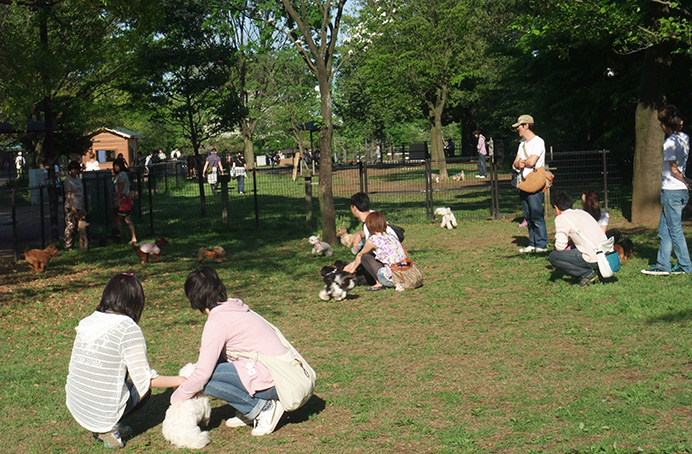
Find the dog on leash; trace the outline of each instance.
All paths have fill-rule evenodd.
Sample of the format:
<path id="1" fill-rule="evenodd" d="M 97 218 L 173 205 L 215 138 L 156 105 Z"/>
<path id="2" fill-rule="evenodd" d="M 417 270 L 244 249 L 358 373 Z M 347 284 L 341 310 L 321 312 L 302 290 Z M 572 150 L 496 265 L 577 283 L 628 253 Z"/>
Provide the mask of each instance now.
<path id="1" fill-rule="evenodd" d="M 464 181 L 465 179 L 465 175 L 463 170 L 453 176 L 452 179 L 454 181 Z"/>
<path id="2" fill-rule="evenodd" d="M 170 405 L 166 412 L 162 427 L 162 431 L 164 438 L 178 448 L 201 449 L 211 442 L 207 431 L 202 431 L 198 425 L 208 426 L 211 414 L 211 406 L 208 397 L 199 394 L 193 398 Z M 189 377 L 193 372 L 195 368 L 195 363 L 189 363 L 179 371 L 179 375 Z"/>
<path id="3" fill-rule="evenodd" d="M 159 260 L 161 255 L 163 255 L 160 248 L 169 245 L 169 243 L 165 238 L 161 237 L 157 237 L 154 243 L 141 243 L 138 245 L 132 245 L 133 249 L 138 257 L 141 259 L 141 263 L 143 264 Z"/>
<path id="4" fill-rule="evenodd" d="M 449 207 L 440 207 L 435 210 L 435 216 L 441 216 L 442 218 L 440 227 L 450 229 L 457 227 L 457 221 L 454 215 Z"/>
<path id="5" fill-rule="evenodd" d="M 199 249 L 197 257 L 195 260 L 200 263 L 206 258 L 215 262 L 219 263 L 225 261 L 226 257 L 226 253 L 224 249 L 220 246 L 216 246 L 211 249 L 208 249 L 203 247 Z"/>
<path id="6" fill-rule="evenodd" d="M 355 239 L 359 236 L 356 234 L 349 234 L 346 228 L 342 226 L 337 230 L 336 234 L 337 238 L 339 238 L 342 245 L 349 248 L 352 248 L 354 244 Z"/>
<path id="7" fill-rule="evenodd" d="M 342 261 L 337 261 L 331 266 L 325 266 L 321 269 L 321 273 L 325 285 L 324 289 L 319 292 L 319 298 L 325 301 L 332 299 L 339 301 L 343 300 L 347 297 L 348 291 L 352 290 L 356 285 L 356 278 L 353 274 L 342 271 L 347 264 Z"/>
<path id="8" fill-rule="evenodd" d="M 326 242 L 321 241 L 318 236 L 310 236 L 308 241 L 312 246 L 312 255 L 332 256 L 333 254 L 332 248 L 330 244 Z"/>
<path id="9" fill-rule="evenodd" d="M 44 249 L 33 249 L 31 250 L 25 249 L 24 253 L 26 261 L 34 272 L 43 272 L 46 265 L 50 262 L 51 258 L 59 253 L 58 249 L 54 245 L 50 245 Z"/>
<path id="10" fill-rule="evenodd" d="M 86 220 L 86 213 L 81 210 L 78 214 L 78 226 L 79 238 L 80 250 L 85 251 L 88 249 L 88 245 L 87 228 L 89 224 Z"/>
<path id="11" fill-rule="evenodd" d="M 634 246 L 631 240 L 626 238 L 617 243 L 613 246 L 615 251 L 617 252 L 620 259 L 621 265 L 625 265 L 628 259 L 633 258 L 633 252 Z"/>

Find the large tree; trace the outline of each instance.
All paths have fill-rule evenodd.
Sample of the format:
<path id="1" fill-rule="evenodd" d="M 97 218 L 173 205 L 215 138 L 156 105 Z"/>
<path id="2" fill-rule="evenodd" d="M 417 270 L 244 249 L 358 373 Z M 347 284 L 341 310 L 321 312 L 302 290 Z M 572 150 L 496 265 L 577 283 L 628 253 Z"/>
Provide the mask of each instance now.
<path id="1" fill-rule="evenodd" d="M 373 43 L 367 50 L 371 66 L 378 77 L 373 82 L 390 84 L 398 90 L 415 94 L 424 108 L 430 131 L 430 149 L 432 158 L 440 168 L 440 175 L 443 180 L 448 178 L 443 147 L 442 124 L 444 114 L 454 90 L 468 79 L 476 79 L 486 44 L 475 28 L 473 17 L 477 13 L 475 2 L 454 0 L 415 0 L 404 2 L 394 2 L 395 6 L 392 21 L 384 20 L 379 33 L 372 29 Z M 372 2 L 361 10 L 361 16 L 378 17 L 382 7 L 376 2 Z"/>
<path id="2" fill-rule="evenodd" d="M 235 0 L 217 9 L 216 18 L 222 31 L 220 38 L 226 42 L 228 46 L 236 49 L 236 60 L 230 71 L 227 86 L 239 102 L 244 113 L 237 121 L 237 129 L 243 141 L 245 158 L 249 166 L 254 166 L 254 137 L 265 118 L 266 111 L 274 104 L 275 100 L 268 92 L 277 75 L 277 54 L 286 44 L 286 37 L 271 26 L 272 10 L 257 9 L 251 0 Z"/>
<path id="3" fill-rule="evenodd" d="M 636 93 L 636 106 L 633 119 L 635 139 L 632 208 L 632 222 L 652 225 L 658 221 L 660 210 L 659 192 L 660 188 L 661 150 L 663 135 L 657 120 L 657 109 L 670 100 L 666 96 L 670 89 L 668 84 L 674 59 L 689 58 L 692 45 L 692 14 L 683 3 L 654 0 L 634 2 L 624 2 L 616 0 L 571 2 L 556 0 L 543 0 L 531 3 L 527 14 L 518 17 L 515 28 L 524 33 L 524 45 L 535 46 L 530 52 L 537 54 L 547 50 L 558 41 L 563 45 L 561 52 L 565 56 L 591 42 L 608 43 L 613 55 L 636 57 L 640 68 L 638 82 L 632 86 Z M 618 69 L 604 66 L 602 72 L 616 74 Z"/>
<path id="4" fill-rule="evenodd" d="M 18 1 L 0 0 L 0 66 L 3 72 L 0 94 L 0 108 L 5 121 L 9 120 L 16 125 L 23 125 L 27 119 L 44 121 L 45 126 L 42 133 L 25 135 L 22 141 L 32 151 L 37 163 L 47 163 L 49 181 L 54 181 L 54 164 L 57 156 L 81 152 L 88 143 L 85 139 L 90 129 L 97 122 L 98 114 L 91 106 L 123 69 L 123 51 L 138 27 L 138 20 L 147 16 L 152 2 L 145 1 L 132 8 L 131 2 L 117 1 L 56 0 L 50 1 Z M 53 187 L 49 187 L 52 241 L 58 240 L 58 193 Z"/>
<path id="5" fill-rule="evenodd" d="M 242 112 L 234 92 L 227 90 L 226 85 L 235 60 L 235 48 L 219 37 L 220 30 L 214 27 L 217 22 L 210 20 L 212 11 L 211 2 L 195 0 L 174 0 L 164 3 L 163 19 L 133 55 L 134 79 L 126 77 L 129 91 L 147 94 L 150 108 L 156 113 L 158 118 L 178 126 L 191 144 L 195 157 L 199 155 L 201 146 L 211 138 L 234 126 Z M 202 215 L 206 215 L 206 201 L 201 169 L 197 168 Z M 201 160 L 196 159 L 197 166 Z"/>

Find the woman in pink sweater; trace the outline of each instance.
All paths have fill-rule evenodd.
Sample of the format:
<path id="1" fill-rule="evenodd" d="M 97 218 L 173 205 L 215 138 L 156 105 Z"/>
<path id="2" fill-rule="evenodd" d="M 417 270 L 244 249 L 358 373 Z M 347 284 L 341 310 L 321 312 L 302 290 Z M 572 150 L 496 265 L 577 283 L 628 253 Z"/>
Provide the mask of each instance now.
<path id="1" fill-rule="evenodd" d="M 252 311 L 239 299 L 227 297 L 226 289 L 215 271 L 208 267 L 202 267 L 190 273 L 185 283 L 185 292 L 192 306 L 208 316 L 202 335 L 200 352 L 195 371 L 171 396 L 171 404 L 194 397 L 199 392 L 224 400 L 236 409 L 236 417 L 228 420 L 226 426 L 254 425 L 252 435 L 259 436 L 271 433 L 275 428 L 284 411 L 278 397 L 273 379 L 268 369 L 261 363 L 248 358 L 227 356 L 226 352 L 255 352 L 273 355 L 282 355 L 286 350 L 272 327 L 260 316 Z"/>

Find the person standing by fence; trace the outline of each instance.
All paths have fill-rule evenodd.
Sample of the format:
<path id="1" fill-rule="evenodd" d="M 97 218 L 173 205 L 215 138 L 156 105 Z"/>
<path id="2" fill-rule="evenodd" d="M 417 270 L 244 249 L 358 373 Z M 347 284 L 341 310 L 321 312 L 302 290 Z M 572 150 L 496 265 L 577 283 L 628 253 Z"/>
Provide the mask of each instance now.
<path id="1" fill-rule="evenodd" d="M 216 148 L 212 148 L 211 152 L 206 161 L 202 173 L 203 179 L 207 175 L 207 171 L 209 171 L 207 178 L 209 184 L 210 184 L 213 193 L 215 195 L 218 184 L 218 172 L 222 172 L 223 170 L 220 157 L 218 156 Z"/>
<path id="2" fill-rule="evenodd" d="M 113 169 L 114 175 L 113 179 L 114 191 L 114 223 L 117 230 L 117 237 L 119 241 L 122 236 L 122 223 L 121 218 L 123 218 L 128 227 L 131 234 L 131 239 L 128 244 L 136 244 L 137 242 L 134 225 L 132 220 L 130 214 L 133 209 L 133 202 L 130 193 L 130 181 L 127 174 L 124 170 L 124 163 L 116 159 L 113 163 Z"/>
<path id="3" fill-rule="evenodd" d="M 76 161 L 71 161 L 68 166 L 68 175 L 64 181 L 64 187 L 65 197 L 64 201 L 65 241 L 65 248 L 69 249 L 73 248 L 75 239 L 78 235 L 78 223 L 80 216 L 85 218 L 86 214 L 84 204 L 84 190 L 82 181 L 79 177 L 80 169 L 80 164 Z"/>
<path id="4" fill-rule="evenodd" d="M 478 162 L 478 174 L 475 176 L 478 178 L 487 178 L 487 171 L 486 160 L 487 156 L 486 141 L 485 137 L 480 133 L 481 132 L 477 130 L 472 133 L 477 140 Z"/>
<path id="5" fill-rule="evenodd" d="M 232 174 L 237 180 L 237 190 L 238 194 L 244 194 L 244 180 L 246 175 L 247 165 L 244 157 L 241 152 L 237 152 L 235 157 L 232 160 Z"/>
<path id="6" fill-rule="evenodd" d="M 657 263 L 648 269 L 641 270 L 642 274 L 653 275 L 688 274 L 692 269 L 689 253 L 681 222 L 682 211 L 689 201 L 689 184 L 685 177 L 685 173 L 689 152 L 689 137 L 681 131 L 683 123 L 680 112 L 676 106 L 668 105 L 661 108 L 658 113 L 658 118 L 662 129 L 666 136 L 663 146 L 663 152 L 661 201 L 662 209 L 659 224 L 659 232 L 660 244 L 657 256 Z M 679 263 L 671 269 L 671 253 L 673 249 Z"/>
<path id="7" fill-rule="evenodd" d="M 543 139 L 534 133 L 534 118 L 529 115 L 521 115 L 512 127 L 516 128 L 521 139 L 515 159 L 512 166 L 522 174 L 522 178 L 526 178 L 529 173 L 536 169 L 544 166 L 545 156 L 545 144 Z M 542 191 L 531 193 L 519 189 L 523 215 L 528 224 L 529 238 L 529 246 L 519 249 L 520 253 L 540 253 L 547 252 L 547 243 L 548 239 L 546 223 L 545 224 L 543 202 L 544 196 Z"/>

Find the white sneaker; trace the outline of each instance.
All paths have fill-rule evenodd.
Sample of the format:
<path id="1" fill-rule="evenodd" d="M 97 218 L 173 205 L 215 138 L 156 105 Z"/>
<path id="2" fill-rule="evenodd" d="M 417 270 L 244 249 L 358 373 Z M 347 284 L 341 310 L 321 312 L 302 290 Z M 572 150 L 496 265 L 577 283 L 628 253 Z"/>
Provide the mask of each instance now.
<path id="1" fill-rule="evenodd" d="M 526 246 L 528 247 L 520 248 L 519 251 L 521 253 L 532 253 L 536 252 L 536 248 L 532 246 Z"/>
<path id="2" fill-rule="evenodd" d="M 544 253 L 548 251 L 548 249 L 546 248 L 535 248 L 534 251 L 536 253 Z"/>
<path id="3" fill-rule="evenodd" d="M 253 436 L 261 436 L 269 434 L 273 432 L 280 419 L 284 412 L 282 404 L 277 400 L 271 400 L 266 404 L 264 408 L 257 417 L 254 422 L 255 426 L 251 432 Z"/>
<path id="4" fill-rule="evenodd" d="M 476 175 L 475 178 L 484 178 L 484 177 L 480 175 Z"/>
<path id="5" fill-rule="evenodd" d="M 253 421 L 247 418 L 239 412 L 236 412 L 236 416 L 227 420 L 225 424 L 228 427 L 234 428 L 238 427 L 253 426 Z"/>

